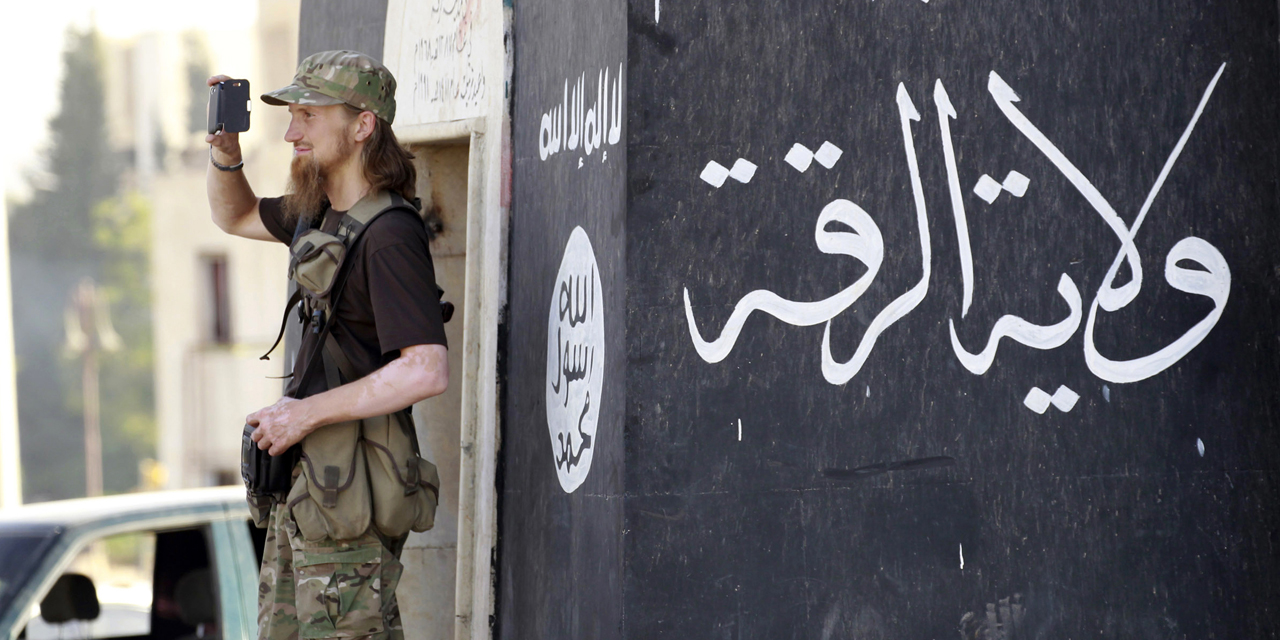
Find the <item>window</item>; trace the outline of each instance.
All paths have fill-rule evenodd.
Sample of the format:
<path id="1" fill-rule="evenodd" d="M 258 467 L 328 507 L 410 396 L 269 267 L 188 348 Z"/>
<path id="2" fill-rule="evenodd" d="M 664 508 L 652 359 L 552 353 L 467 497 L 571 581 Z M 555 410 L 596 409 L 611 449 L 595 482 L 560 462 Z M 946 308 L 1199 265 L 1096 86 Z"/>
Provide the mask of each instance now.
<path id="1" fill-rule="evenodd" d="M 55 639 L 64 637 L 102 638 L 146 635 L 150 634 L 156 535 L 150 532 L 137 532 L 117 535 L 98 540 L 84 547 L 64 572 L 64 579 L 69 573 L 84 576 L 92 583 L 100 610 L 98 617 L 90 621 L 74 619 L 63 622 L 48 622 L 44 616 L 53 615 L 53 607 L 49 601 L 57 597 L 51 592 L 43 603 L 48 610 L 30 622 L 27 629 L 27 637 L 31 640 Z"/>
<path id="2" fill-rule="evenodd" d="M 24 533 L 0 532 L 0 611 L 5 611 L 20 588 L 31 579 L 32 572 L 57 534 L 53 531 Z"/>
<path id="3" fill-rule="evenodd" d="M 28 622 L 24 635 L 28 640 L 131 638 L 145 637 L 156 640 L 217 638 L 219 617 L 216 582 L 210 557 L 206 528 L 170 531 L 139 531 L 110 536 L 90 543 L 81 550 L 51 590 L 43 596 L 40 613 Z M 85 613 L 94 611 L 94 598 L 99 612 L 95 618 Z M 61 588 L 64 582 L 72 587 Z"/>
<path id="4" fill-rule="evenodd" d="M 201 279 L 204 290 L 204 338 L 206 342 L 221 345 L 228 345 L 232 342 L 229 287 L 227 267 L 227 259 L 225 255 L 206 255 L 201 258 Z"/>

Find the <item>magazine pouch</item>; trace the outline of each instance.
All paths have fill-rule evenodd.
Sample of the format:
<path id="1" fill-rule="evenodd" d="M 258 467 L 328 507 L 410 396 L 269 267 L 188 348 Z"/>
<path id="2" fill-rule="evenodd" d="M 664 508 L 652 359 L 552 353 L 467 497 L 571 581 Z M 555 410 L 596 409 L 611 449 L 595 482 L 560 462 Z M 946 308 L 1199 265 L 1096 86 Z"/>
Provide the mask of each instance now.
<path id="1" fill-rule="evenodd" d="M 325 426 L 309 434 L 302 442 L 301 471 L 287 497 L 287 504 L 298 527 L 299 532 L 306 540 L 315 541 L 328 537 L 337 540 L 351 540 L 363 535 L 371 522 L 371 510 L 369 502 L 369 480 L 360 442 L 360 421 L 352 421 Z"/>
<path id="2" fill-rule="evenodd" d="M 293 480 L 293 472 L 299 457 L 300 445 L 294 445 L 279 456 L 271 456 L 267 451 L 260 449 L 252 437 L 255 427 L 246 424 L 242 433 L 241 464 L 241 473 L 247 492 L 247 498 L 253 522 L 259 528 L 266 528 L 270 510 L 278 495 L 282 495 L 290 491 Z"/>
<path id="3" fill-rule="evenodd" d="M 379 532 L 389 537 L 403 536 L 412 531 L 427 531 L 433 527 L 440 482 L 436 466 L 419 456 L 411 415 L 407 410 L 364 420 L 364 441 L 370 480 L 374 523 Z"/>
<path id="4" fill-rule="evenodd" d="M 289 277 L 308 292 L 310 298 L 327 299 L 335 283 L 343 262 L 347 254 L 347 247 L 339 237 L 311 228 L 298 236 L 290 246 Z"/>

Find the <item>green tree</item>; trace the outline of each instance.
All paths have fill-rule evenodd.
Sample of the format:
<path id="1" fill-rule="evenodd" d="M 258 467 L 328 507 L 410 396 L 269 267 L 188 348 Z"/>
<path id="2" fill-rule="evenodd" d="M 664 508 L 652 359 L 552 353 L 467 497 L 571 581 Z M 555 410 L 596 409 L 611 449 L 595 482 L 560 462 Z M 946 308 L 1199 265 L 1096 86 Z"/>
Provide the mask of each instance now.
<path id="1" fill-rule="evenodd" d="M 79 363 L 65 356 L 64 312 L 73 289 L 83 277 L 91 277 L 100 284 L 125 341 L 125 350 L 102 357 L 102 430 L 106 492 L 121 492 L 136 487 L 138 459 L 154 451 L 153 392 L 146 240 L 147 209 L 137 196 L 118 197 L 123 155 L 110 149 L 104 109 L 104 76 L 100 38 L 93 28 L 85 31 L 67 30 L 59 113 L 49 122 L 50 142 L 46 156 L 47 186 L 35 188 L 29 201 L 9 206 L 17 376 L 25 500 L 35 501 L 83 495 L 85 490 L 83 421 Z"/>
<path id="2" fill-rule="evenodd" d="M 93 262 L 97 257 L 93 235 L 86 232 L 93 208 L 97 202 L 117 194 L 121 159 L 109 147 L 105 117 L 101 42 L 97 32 L 93 29 L 83 32 L 67 30 L 67 46 L 63 54 L 64 72 L 60 89 L 60 111 L 49 123 L 50 145 L 47 155 L 48 170 L 53 180 L 50 188 L 36 190 L 30 202 L 12 214 L 11 243 L 16 250 L 38 247 L 47 257 L 70 262 Z M 35 213 L 38 220 L 28 220 Z"/>
<path id="3" fill-rule="evenodd" d="M 104 485 L 108 490 L 125 491 L 138 486 L 138 464 L 143 458 L 155 458 L 156 438 L 149 251 L 151 210 L 148 201 L 136 192 L 100 202 L 94 211 L 95 244 L 101 252 L 100 293 L 108 301 L 115 331 L 122 337 L 123 349 L 103 358 L 101 372 L 101 402 L 103 435 Z"/>

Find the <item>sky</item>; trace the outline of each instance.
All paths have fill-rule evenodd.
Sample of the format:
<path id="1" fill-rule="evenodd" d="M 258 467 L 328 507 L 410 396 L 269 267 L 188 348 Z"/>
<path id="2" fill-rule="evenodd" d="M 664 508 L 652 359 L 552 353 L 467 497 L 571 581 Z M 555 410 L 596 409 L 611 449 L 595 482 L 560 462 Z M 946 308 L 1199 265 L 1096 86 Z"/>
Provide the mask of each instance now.
<path id="1" fill-rule="evenodd" d="M 21 78 L 21 101 L 13 100 L 15 76 L 10 75 L 3 107 L 4 122 L 9 124 L 4 134 L 4 150 L 0 157 L 0 191 L 24 196 L 27 192 L 25 174 L 39 166 L 40 152 L 47 140 L 47 122 L 56 112 L 65 32 L 68 26 L 85 27 L 93 20 L 106 38 L 126 38 L 154 31 L 182 31 L 193 28 L 226 29 L 230 20 L 240 20 L 235 26 L 244 27 L 256 19 L 256 0 L 220 0 L 215 3 L 193 2 L 185 0 L 13 0 L 0 12 L 0 50 L 5 61 L 12 61 L 8 72 Z M 212 7 L 216 7 L 217 20 L 209 20 Z"/>

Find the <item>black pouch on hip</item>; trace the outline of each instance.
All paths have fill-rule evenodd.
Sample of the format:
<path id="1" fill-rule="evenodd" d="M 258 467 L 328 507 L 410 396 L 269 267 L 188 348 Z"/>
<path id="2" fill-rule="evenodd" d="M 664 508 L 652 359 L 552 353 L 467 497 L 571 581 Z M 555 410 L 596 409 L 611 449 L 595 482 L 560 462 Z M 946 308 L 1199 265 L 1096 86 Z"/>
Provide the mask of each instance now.
<path id="1" fill-rule="evenodd" d="M 246 489 L 251 496 L 262 496 L 288 493 L 292 484 L 292 471 L 299 458 L 300 448 L 297 444 L 278 456 L 272 456 L 265 450 L 260 449 L 250 436 L 256 428 L 246 423 L 242 436 L 241 463 L 241 473 Z"/>

